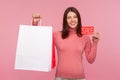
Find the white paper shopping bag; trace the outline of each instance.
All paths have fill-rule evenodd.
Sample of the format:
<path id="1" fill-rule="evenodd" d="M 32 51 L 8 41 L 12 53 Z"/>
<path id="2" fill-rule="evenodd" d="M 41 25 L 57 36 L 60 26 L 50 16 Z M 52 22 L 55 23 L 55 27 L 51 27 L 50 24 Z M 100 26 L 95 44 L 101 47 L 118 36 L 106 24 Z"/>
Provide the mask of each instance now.
<path id="1" fill-rule="evenodd" d="M 18 40 L 16 52 L 15 67 L 15 69 L 26 70 L 42 71 L 49 71 L 51 70 L 52 54 L 52 26 L 39 26 L 35 27 L 37 26 L 24 25 L 20 25 L 19 30 Z"/>

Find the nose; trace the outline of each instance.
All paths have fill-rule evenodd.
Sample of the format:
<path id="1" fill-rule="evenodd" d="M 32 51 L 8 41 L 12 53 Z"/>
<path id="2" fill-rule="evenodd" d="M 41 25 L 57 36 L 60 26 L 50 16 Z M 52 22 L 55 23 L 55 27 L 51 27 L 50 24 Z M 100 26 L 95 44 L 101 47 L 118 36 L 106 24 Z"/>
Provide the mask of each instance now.
<path id="1" fill-rule="evenodd" d="M 76 18 L 71 18 L 71 21 L 74 21 L 75 19 Z"/>

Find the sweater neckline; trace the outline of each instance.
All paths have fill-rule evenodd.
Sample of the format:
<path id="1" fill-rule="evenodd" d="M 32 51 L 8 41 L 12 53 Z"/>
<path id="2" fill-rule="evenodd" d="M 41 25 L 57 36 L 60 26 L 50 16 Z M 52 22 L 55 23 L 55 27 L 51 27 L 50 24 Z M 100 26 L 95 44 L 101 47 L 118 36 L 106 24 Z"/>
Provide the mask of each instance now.
<path id="1" fill-rule="evenodd" d="M 69 30 L 70 34 L 76 34 L 76 29 L 74 28 L 70 28 Z"/>

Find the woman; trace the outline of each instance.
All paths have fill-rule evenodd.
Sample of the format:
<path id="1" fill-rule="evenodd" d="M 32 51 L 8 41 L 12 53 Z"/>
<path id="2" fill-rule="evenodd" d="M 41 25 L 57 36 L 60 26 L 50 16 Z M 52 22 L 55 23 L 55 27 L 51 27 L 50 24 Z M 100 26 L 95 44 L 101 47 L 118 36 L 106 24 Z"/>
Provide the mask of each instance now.
<path id="1" fill-rule="evenodd" d="M 97 33 L 94 34 L 92 40 L 93 41 L 91 44 L 91 41 L 88 35 L 85 35 L 81 33 L 82 24 L 81 23 L 81 18 L 79 13 L 77 9 L 73 7 L 69 7 L 65 10 L 63 18 L 63 27 L 62 31 L 54 32 L 54 40 L 58 55 L 58 62 L 56 70 L 56 80 L 85 80 L 84 67 L 83 69 L 82 56 L 85 51 L 85 54 L 88 62 L 92 64 L 95 60 L 97 48 L 97 44 L 99 40 L 99 34 Z M 40 15 L 35 13 L 34 15 L 33 13 L 33 25 L 38 25 L 38 23 L 40 20 Z"/>

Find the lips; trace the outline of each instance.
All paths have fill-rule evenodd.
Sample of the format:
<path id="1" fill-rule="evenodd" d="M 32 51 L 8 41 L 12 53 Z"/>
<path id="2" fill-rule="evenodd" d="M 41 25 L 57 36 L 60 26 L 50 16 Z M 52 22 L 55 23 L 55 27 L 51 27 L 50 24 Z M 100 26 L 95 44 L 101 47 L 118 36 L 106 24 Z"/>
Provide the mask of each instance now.
<path id="1" fill-rule="evenodd" d="M 70 25 L 74 26 L 75 25 L 77 24 L 75 23 L 70 23 Z"/>

